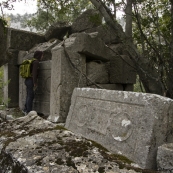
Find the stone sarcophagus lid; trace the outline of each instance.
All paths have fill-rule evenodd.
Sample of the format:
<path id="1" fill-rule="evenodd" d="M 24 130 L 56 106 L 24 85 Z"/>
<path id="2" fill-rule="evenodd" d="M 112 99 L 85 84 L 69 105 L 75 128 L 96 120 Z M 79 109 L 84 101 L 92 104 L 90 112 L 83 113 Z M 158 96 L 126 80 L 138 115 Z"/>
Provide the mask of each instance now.
<path id="1" fill-rule="evenodd" d="M 112 152 L 119 153 L 127 157 L 139 165 L 143 168 L 152 169 L 156 169 L 156 162 L 157 148 L 164 143 L 173 141 L 172 127 L 173 117 L 173 100 L 157 95 L 151 94 L 120 91 L 115 91 L 102 89 L 80 88 L 76 88 L 73 92 L 70 110 L 67 118 L 65 127 L 73 132 L 78 133 L 87 138 L 95 141 L 101 144 Z"/>

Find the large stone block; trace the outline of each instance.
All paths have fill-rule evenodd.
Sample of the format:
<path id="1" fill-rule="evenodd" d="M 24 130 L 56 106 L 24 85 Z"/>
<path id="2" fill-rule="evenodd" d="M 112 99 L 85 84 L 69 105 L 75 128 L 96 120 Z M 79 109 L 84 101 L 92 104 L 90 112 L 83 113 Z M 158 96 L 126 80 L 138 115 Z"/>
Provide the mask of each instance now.
<path id="1" fill-rule="evenodd" d="M 19 68 L 16 66 L 18 61 L 18 51 L 16 50 L 11 50 L 12 56 L 13 58 L 9 60 L 9 62 L 8 63 L 4 65 L 4 84 L 5 82 L 4 91 L 4 103 L 5 103 L 7 107 L 18 107 L 19 105 L 19 81 Z"/>
<path id="2" fill-rule="evenodd" d="M 133 69 L 133 64 L 129 57 L 125 55 L 119 55 L 121 56 L 116 56 L 112 58 L 111 57 L 110 64 L 110 71 L 109 69 L 110 77 L 110 83 L 115 83 L 128 84 L 132 84 L 136 83 L 136 73 L 134 67 Z"/>
<path id="3" fill-rule="evenodd" d="M 50 108 L 50 113 L 49 120 L 53 122 L 65 122 L 69 110 L 70 104 L 70 99 L 74 88 L 78 86 L 82 86 L 80 87 L 86 86 L 86 78 L 78 71 L 81 71 L 85 76 L 86 74 L 86 67 L 85 56 L 80 54 L 68 51 L 68 55 L 67 57 L 64 51 L 64 48 L 60 46 L 56 46 L 56 47 L 52 49 L 52 58 L 51 79 L 51 87 Z"/>
<path id="4" fill-rule="evenodd" d="M 23 78 L 19 75 L 19 107 L 22 111 L 24 108 L 25 103 L 26 101 L 26 87 L 24 83 L 25 79 Z M 24 58 L 27 54 L 27 51 L 19 51 L 18 58 L 18 64 L 21 64 L 23 62 Z"/>
<path id="5" fill-rule="evenodd" d="M 81 32 L 82 32 L 88 29 L 101 25 L 102 21 L 102 18 L 100 14 L 99 15 L 99 11 L 92 9 L 88 9 L 90 10 L 87 10 L 74 21 L 72 25 L 72 33 Z"/>
<path id="6" fill-rule="evenodd" d="M 112 52 L 99 37 L 93 37 L 88 34 L 84 33 L 78 33 L 80 34 L 75 34 L 73 35 L 69 38 L 65 40 L 65 45 L 67 49 L 72 51 L 74 52 L 78 52 L 87 56 L 85 57 L 90 60 L 96 60 L 109 61 L 110 57 L 109 56 Z"/>
<path id="7" fill-rule="evenodd" d="M 120 36 L 121 33 L 123 33 L 123 29 L 122 29 L 121 25 L 117 24 L 117 26 L 120 32 L 114 32 L 116 31 L 107 25 L 103 25 L 93 28 L 89 29 L 85 31 L 87 33 L 98 32 L 98 37 L 102 39 L 104 43 L 109 44 L 107 45 L 112 44 L 114 44 L 121 43 L 123 38 L 124 38 L 124 34 L 123 34 Z"/>
<path id="8" fill-rule="evenodd" d="M 73 132 L 78 133 L 87 138 L 96 141 L 101 144 L 109 150 L 116 153 L 121 153 L 142 167 L 156 169 L 156 162 L 157 148 L 164 143 L 173 141 L 173 134 L 171 133 L 173 129 L 172 125 L 173 119 L 173 100 L 157 95 L 151 94 L 120 91 L 116 91 L 100 89 L 84 88 L 76 88 L 73 93 L 70 110 L 67 118 L 65 127 Z"/>
<path id="9" fill-rule="evenodd" d="M 44 113 L 45 115 L 49 115 L 50 113 L 50 93 L 51 75 L 51 61 L 42 61 L 41 63 L 40 61 L 39 70 L 38 83 L 38 87 L 35 93 L 35 96 L 33 104 L 33 110 L 37 111 L 38 112 Z"/>
<path id="10" fill-rule="evenodd" d="M 61 40 L 63 40 L 63 38 L 66 34 L 70 32 L 71 26 L 70 26 L 65 22 L 58 22 L 56 23 L 55 23 L 49 27 L 50 28 L 46 31 L 45 35 L 45 39 L 48 41 L 51 39 L 56 39 L 54 38 Z"/>
<path id="11" fill-rule="evenodd" d="M 106 64 L 99 61 L 98 62 L 96 61 L 91 61 L 87 63 L 86 66 L 86 70 L 87 78 L 89 78 L 89 81 L 87 81 L 87 85 L 90 85 L 94 83 L 92 82 L 100 84 L 105 84 L 109 83 L 109 78 L 108 71 L 106 67 Z"/>
<path id="12" fill-rule="evenodd" d="M 173 171 L 173 143 L 167 143 L 169 144 L 164 144 L 158 147 L 157 158 L 157 166 L 158 170 L 162 172 L 163 173 L 168 173 L 168 172 L 172 173 Z"/>
<path id="13" fill-rule="evenodd" d="M 34 52 L 38 50 L 43 51 L 44 57 L 43 55 L 43 59 L 44 61 L 49 60 L 51 60 L 52 56 L 51 49 L 61 42 L 61 41 L 57 39 L 52 39 L 54 40 L 51 40 L 47 42 L 41 43 L 37 45 L 36 45 L 31 49 L 29 50 L 28 55 L 26 58 L 28 58 L 28 56 L 32 57 L 34 56 Z"/>
<path id="14" fill-rule="evenodd" d="M 10 49 L 24 50 L 27 51 L 37 44 L 45 42 L 45 39 L 43 35 L 41 35 L 34 33 L 26 31 L 20 30 L 9 28 L 8 29 L 8 37 L 7 48 Z"/>

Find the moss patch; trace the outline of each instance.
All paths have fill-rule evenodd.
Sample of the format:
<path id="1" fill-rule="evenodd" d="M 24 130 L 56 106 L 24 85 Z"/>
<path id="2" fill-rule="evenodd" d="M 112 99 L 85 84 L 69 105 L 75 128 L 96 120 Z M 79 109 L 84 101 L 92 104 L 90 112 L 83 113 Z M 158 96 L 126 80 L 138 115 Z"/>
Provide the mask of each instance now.
<path id="1" fill-rule="evenodd" d="M 63 165 L 64 163 L 64 162 L 61 158 L 57 158 L 55 162 L 56 163 L 59 165 Z"/>
<path id="2" fill-rule="evenodd" d="M 67 166 L 69 166 L 70 168 L 70 166 L 77 170 L 77 167 L 76 167 L 74 162 L 72 161 L 70 157 L 68 158 L 67 158 L 66 162 Z"/>
<path id="3" fill-rule="evenodd" d="M 90 146 L 90 143 L 89 142 L 79 141 L 71 140 L 65 143 L 65 147 L 64 147 L 67 153 L 68 151 L 70 155 L 75 157 L 79 157 L 84 156 L 82 157 L 87 157 L 88 153 L 87 151 L 89 146 Z"/>

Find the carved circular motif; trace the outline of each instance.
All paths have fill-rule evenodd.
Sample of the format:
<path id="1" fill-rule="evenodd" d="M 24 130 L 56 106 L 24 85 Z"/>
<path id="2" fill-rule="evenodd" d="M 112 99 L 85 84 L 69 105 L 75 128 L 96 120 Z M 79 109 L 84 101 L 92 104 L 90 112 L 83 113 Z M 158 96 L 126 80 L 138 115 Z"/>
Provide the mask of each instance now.
<path id="1" fill-rule="evenodd" d="M 117 141 L 124 141 L 128 139 L 132 133 L 133 126 L 131 121 L 130 120 L 130 116 L 126 113 L 121 112 L 121 113 L 116 114 L 114 113 L 111 114 L 110 119 L 110 133 L 111 133 L 113 138 Z"/>
<path id="2" fill-rule="evenodd" d="M 88 109 L 86 105 L 84 105 L 80 106 L 77 110 L 77 111 L 76 115 L 77 113 L 76 117 L 77 125 L 81 127 L 82 126 L 84 126 L 88 119 L 87 114 L 88 116 Z"/>

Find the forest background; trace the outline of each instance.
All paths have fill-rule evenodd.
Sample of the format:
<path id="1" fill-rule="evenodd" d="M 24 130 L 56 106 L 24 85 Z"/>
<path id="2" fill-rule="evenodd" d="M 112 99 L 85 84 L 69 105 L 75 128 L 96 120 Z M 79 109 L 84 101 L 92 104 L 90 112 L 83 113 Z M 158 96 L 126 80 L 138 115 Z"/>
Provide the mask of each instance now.
<path id="1" fill-rule="evenodd" d="M 171 98 L 173 98 L 173 35 L 172 37 L 173 29 L 173 0 L 67 0 L 37 0 L 37 12 L 32 14 L 16 15 L 8 15 L 4 13 L 4 9 L 12 9 L 14 4 L 18 1 L 14 0 L 5 0 L 0 3 L 1 13 L 0 20 L 3 20 L 5 26 L 10 26 L 14 27 L 12 23 L 19 23 L 16 29 L 23 29 L 39 33 L 43 33 L 54 23 L 58 21 L 65 21 L 70 24 L 83 12 L 87 9 L 92 8 L 98 9 L 103 18 L 103 25 L 108 25 L 114 29 L 116 33 L 118 29 L 116 23 L 120 23 L 124 29 L 124 33 L 119 33 L 123 44 L 129 56 L 135 64 L 134 69 L 138 73 L 137 83 L 135 86 L 135 92 L 140 92 L 138 91 L 157 94 Z M 123 15 L 119 18 L 119 10 Z M 20 0 L 17 2 L 24 1 L 25 0 Z"/>

